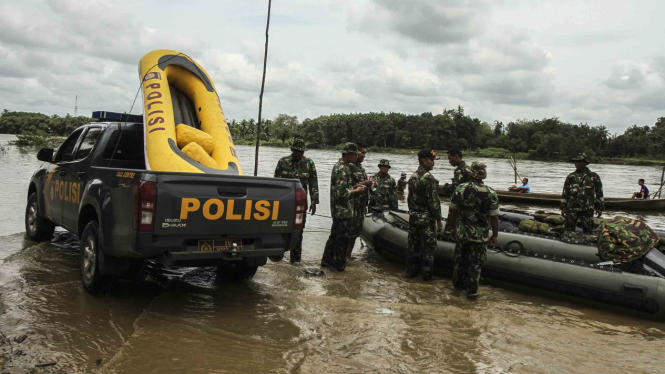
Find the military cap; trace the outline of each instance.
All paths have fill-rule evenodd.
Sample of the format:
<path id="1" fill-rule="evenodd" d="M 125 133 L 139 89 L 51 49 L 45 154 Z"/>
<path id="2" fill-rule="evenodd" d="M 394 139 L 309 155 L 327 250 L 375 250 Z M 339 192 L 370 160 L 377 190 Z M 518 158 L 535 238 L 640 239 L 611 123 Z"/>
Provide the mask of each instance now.
<path id="1" fill-rule="evenodd" d="M 384 166 L 389 168 L 391 167 L 388 159 L 381 159 L 378 165 L 380 167 Z"/>
<path id="2" fill-rule="evenodd" d="M 358 148 L 357 144 L 349 142 L 345 142 L 344 145 L 343 150 L 340 152 L 345 153 L 359 154 Z"/>
<path id="3" fill-rule="evenodd" d="M 306 150 L 306 148 L 304 140 L 300 139 L 295 139 L 297 140 L 294 140 L 291 146 L 291 150 L 305 152 Z"/>
<path id="4" fill-rule="evenodd" d="M 474 161 L 471 166 L 472 176 L 477 179 L 481 180 L 486 178 L 487 176 L 487 167 L 485 163 L 481 161 Z"/>
<path id="5" fill-rule="evenodd" d="M 402 172 L 401 175 L 401 177 L 406 177 L 407 175 L 407 173 L 406 172 Z"/>
<path id="6" fill-rule="evenodd" d="M 585 153 L 581 153 L 572 159 L 573 162 L 578 161 L 585 161 L 588 165 L 589 161 L 589 160 Z"/>
<path id="7" fill-rule="evenodd" d="M 435 160 L 439 159 L 438 155 L 437 157 L 434 150 L 430 148 L 426 149 L 422 149 L 418 154 L 418 159 L 427 158 L 431 158 L 429 159 Z"/>

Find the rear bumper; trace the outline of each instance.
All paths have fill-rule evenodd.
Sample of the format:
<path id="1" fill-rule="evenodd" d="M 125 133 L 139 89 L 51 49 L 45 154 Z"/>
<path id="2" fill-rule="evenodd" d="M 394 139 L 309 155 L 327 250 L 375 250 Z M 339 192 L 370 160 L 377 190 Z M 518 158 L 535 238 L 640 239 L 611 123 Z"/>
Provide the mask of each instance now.
<path id="1" fill-rule="evenodd" d="M 180 265 L 185 266 L 213 266 L 223 261 L 258 258 L 279 257 L 296 246 L 302 235 L 302 231 L 295 231 L 290 233 L 281 234 L 247 235 L 233 235 L 233 239 L 242 239 L 243 245 L 241 250 L 234 251 L 228 250 L 212 252 L 199 251 L 196 238 L 181 236 L 157 236 L 149 232 L 137 233 L 133 252 L 137 258 L 152 258 L 156 259 L 166 266 Z M 206 237 L 205 240 L 219 240 L 224 239 L 230 235 L 221 235 L 217 237 Z M 115 255 L 113 252 L 108 254 Z"/>
<path id="2" fill-rule="evenodd" d="M 164 252 L 161 256 L 156 259 L 165 267 L 171 267 L 176 265 L 181 266 L 214 266 L 224 261 L 247 260 L 254 265 L 259 266 L 265 265 L 267 257 L 280 256 L 284 254 L 285 250 L 280 247 L 275 249 L 242 250 L 234 251 L 202 252 L 198 251 L 178 252 Z"/>

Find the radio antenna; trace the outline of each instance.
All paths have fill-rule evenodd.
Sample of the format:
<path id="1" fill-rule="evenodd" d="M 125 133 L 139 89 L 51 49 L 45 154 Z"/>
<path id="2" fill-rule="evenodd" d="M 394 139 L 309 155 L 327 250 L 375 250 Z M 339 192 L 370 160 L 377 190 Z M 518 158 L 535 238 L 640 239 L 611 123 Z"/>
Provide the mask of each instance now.
<path id="1" fill-rule="evenodd" d="M 266 31 L 265 35 L 266 37 L 264 57 L 263 73 L 261 89 L 260 94 L 257 129 L 257 134 L 255 156 L 255 161 L 254 176 L 257 176 L 258 170 L 259 154 L 260 136 L 261 132 L 262 116 L 262 101 L 264 90 L 266 73 L 266 69 L 268 49 L 269 26 L 271 5 L 271 0 L 269 0 Z"/>

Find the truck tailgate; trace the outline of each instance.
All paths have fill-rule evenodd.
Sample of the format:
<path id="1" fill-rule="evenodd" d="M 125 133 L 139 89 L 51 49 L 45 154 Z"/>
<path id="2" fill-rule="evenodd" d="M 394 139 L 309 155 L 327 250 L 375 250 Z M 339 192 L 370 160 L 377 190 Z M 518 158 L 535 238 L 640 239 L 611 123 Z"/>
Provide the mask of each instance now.
<path id="1" fill-rule="evenodd" d="M 244 235 L 254 233 L 291 233 L 294 222 L 296 198 L 295 191 L 299 184 L 296 180 L 242 176 L 232 176 L 212 174 L 166 173 L 157 173 L 156 217 L 154 227 L 154 235 Z"/>

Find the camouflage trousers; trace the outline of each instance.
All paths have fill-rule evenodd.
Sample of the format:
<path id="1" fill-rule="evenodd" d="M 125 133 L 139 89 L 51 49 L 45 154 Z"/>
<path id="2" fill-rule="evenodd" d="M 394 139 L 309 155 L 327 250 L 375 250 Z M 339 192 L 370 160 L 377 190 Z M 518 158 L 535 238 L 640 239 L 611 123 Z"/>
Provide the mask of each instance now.
<path id="1" fill-rule="evenodd" d="M 593 218 L 593 210 L 589 211 L 570 211 L 570 210 L 566 212 L 565 223 L 565 231 L 574 231 L 579 220 L 581 223 L 584 233 L 593 233 L 595 226 Z"/>
<path id="2" fill-rule="evenodd" d="M 459 289 L 466 290 L 468 295 L 477 293 L 481 274 L 481 270 L 487 258 L 487 244 L 475 242 L 457 242 L 454 253 L 454 267 L 452 279 L 454 287 Z"/>
<path id="3" fill-rule="evenodd" d="M 349 244 L 352 243 L 351 230 L 354 223 L 352 219 L 345 219 L 333 218 L 333 222 L 330 234 L 326 244 L 321 262 L 321 267 L 335 269 L 339 271 L 344 271 L 346 264 L 346 254 Z"/>
<path id="4" fill-rule="evenodd" d="M 352 230 L 351 234 L 352 240 L 351 238 L 350 244 L 355 245 L 355 241 L 360 235 L 364 223 L 365 215 L 367 211 L 367 206 L 359 206 L 361 207 L 356 207 L 354 213 L 355 215 L 353 219 Z"/>
<path id="5" fill-rule="evenodd" d="M 297 244 L 294 248 L 290 250 L 290 263 L 301 262 L 303 236 L 302 234 Z M 306 211 L 303 217 L 303 224 L 302 229 L 304 234 L 305 225 L 306 223 L 307 214 Z M 307 204 L 304 206 L 308 206 Z"/>
<path id="6" fill-rule="evenodd" d="M 425 280 L 431 280 L 433 273 L 433 265 L 434 255 L 437 245 L 437 226 L 436 222 L 433 218 L 410 215 L 409 218 L 408 243 L 406 258 L 407 267 L 406 272 L 408 277 L 415 277 L 420 273 Z"/>
<path id="7" fill-rule="evenodd" d="M 367 206 L 356 206 L 354 209 L 354 214 L 352 232 L 351 236 L 355 238 L 359 237 L 364 223 L 365 215 L 367 211 Z"/>

